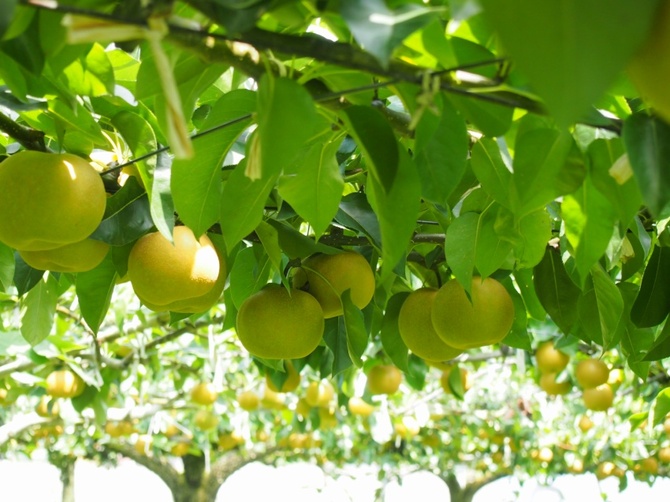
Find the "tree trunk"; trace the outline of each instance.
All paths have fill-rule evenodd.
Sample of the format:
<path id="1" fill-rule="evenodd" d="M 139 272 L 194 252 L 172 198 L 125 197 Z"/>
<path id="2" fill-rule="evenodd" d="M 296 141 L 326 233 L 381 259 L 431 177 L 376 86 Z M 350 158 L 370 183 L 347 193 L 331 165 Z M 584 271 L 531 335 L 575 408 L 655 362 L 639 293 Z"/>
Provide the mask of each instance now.
<path id="1" fill-rule="evenodd" d="M 452 472 L 442 478 L 448 486 L 450 492 L 451 502 L 472 502 L 476 493 L 485 486 L 507 475 L 508 474 L 498 474 L 486 477 L 465 485 L 464 487 L 459 483 L 456 477 Z"/>
<path id="2" fill-rule="evenodd" d="M 75 467 L 76 459 L 73 457 L 63 457 L 59 466 L 60 472 L 60 479 L 62 483 L 62 502 L 75 502 Z"/>

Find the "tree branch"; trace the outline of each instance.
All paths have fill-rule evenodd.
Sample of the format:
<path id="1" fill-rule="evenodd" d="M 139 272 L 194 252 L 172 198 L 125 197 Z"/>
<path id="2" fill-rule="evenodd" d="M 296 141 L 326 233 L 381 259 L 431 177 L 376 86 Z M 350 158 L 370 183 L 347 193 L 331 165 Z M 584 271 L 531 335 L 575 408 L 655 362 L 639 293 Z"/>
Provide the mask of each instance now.
<path id="1" fill-rule="evenodd" d="M 44 133 L 21 125 L 16 122 L 0 111 L 0 130 L 14 139 L 25 148 L 29 150 L 34 150 L 46 152 L 47 150 L 44 140 Z"/>
<path id="2" fill-rule="evenodd" d="M 181 483 L 181 475 L 176 469 L 169 464 L 166 458 L 151 457 L 140 453 L 131 448 L 124 445 L 109 443 L 105 444 L 99 442 L 98 445 L 101 449 L 106 449 L 122 455 L 132 460 L 153 472 L 160 477 L 173 493 L 178 490 Z"/>
<path id="3" fill-rule="evenodd" d="M 212 464 L 209 475 L 205 483 L 205 492 L 212 497 L 207 500 L 214 500 L 216 494 L 221 485 L 225 482 L 228 477 L 247 464 L 257 461 L 261 461 L 281 449 L 276 446 L 267 449 L 261 452 L 251 452 L 248 457 L 244 457 L 234 450 L 229 452 L 221 457 Z"/>

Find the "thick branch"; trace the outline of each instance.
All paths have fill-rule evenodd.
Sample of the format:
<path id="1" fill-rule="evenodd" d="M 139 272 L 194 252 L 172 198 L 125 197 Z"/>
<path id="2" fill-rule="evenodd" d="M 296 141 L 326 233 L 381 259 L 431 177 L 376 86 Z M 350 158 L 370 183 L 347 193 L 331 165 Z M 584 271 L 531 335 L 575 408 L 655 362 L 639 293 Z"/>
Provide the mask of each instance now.
<path id="1" fill-rule="evenodd" d="M 6 115 L 0 112 L 0 130 L 14 139 L 26 149 L 46 152 L 47 150 L 44 140 L 44 133 L 21 125 L 16 122 Z"/>
<path id="2" fill-rule="evenodd" d="M 0 427 L 0 446 L 13 437 L 18 435 L 25 430 L 35 425 L 47 423 L 54 421 L 54 419 L 42 417 L 33 412 L 24 415 L 20 415 L 16 418 Z"/>
<path id="3" fill-rule="evenodd" d="M 148 469 L 160 477 L 163 481 L 173 493 L 178 490 L 181 483 L 181 475 L 176 469 L 169 464 L 166 458 L 153 457 L 138 453 L 132 448 L 124 445 L 108 443 L 109 444 L 99 444 L 100 448 L 109 450 L 120 454 L 132 460 Z"/>
<path id="4" fill-rule="evenodd" d="M 220 487 L 226 480 L 232 474 L 248 464 L 257 461 L 261 461 L 279 450 L 279 447 L 273 447 L 261 452 L 251 452 L 248 456 L 244 457 L 236 451 L 231 451 L 218 459 L 211 467 L 210 473 L 205 484 L 205 490 L 208 495 L 212 497 L 207 500 L 213 500 Z"/>

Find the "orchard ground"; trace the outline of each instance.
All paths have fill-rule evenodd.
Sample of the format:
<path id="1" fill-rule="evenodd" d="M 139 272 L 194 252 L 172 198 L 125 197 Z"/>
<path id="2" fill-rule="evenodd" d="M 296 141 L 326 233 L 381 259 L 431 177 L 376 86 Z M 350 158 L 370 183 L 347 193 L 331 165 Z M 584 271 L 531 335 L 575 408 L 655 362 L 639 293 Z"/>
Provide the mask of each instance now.
<path id="1" fill-rule="evenodd" d="M 253 463 L 239 470 L 226 481 L 219 492 L 217 501 L 256 500 L 270 500 L 300 502 L 373 502 L 379 485 L 375 468 L 348 467 L 347 472 L 336 479 L 329 477 L 318 467 L 305 463 L 276 467 Z M 665 502 L 670 491 L 670 480 L 660 478 L 651 486 L 629 478 L 629 488 L 619 493 L 616 480 L 611 478 L 598 483 L 593 474 L 576 476 L 568 475 L 559 477 L 551 484 L 545 485 L 534 479 L 526 482 L 522 488 L 513 478 L 503 478 L 483 488 L 474 498 L 474 502 L 551 502 L 563 500 L 626 502 L 643 499 L 647 502 Z M 78 461 L 76 469 L 75 497 L 78 502 L 147 502 L 169 502 L 171 498 L 169 490 L 154 474 L 130 460 L 122 460 L 116 468 L 106 468 L 87 461 Z M 0 484 L 3 488 L 3 502 L 60 502 L 61 488 L 57 470 L 45 460 L 23 461 L 1 460 L 0 465 Z M 392 482 L 386 485 L 383 502 L 408 502 L 420 497 L 423 502 L 445 502 L 449 500 L 449 492 L 442 480 L 427 472 L 414 472 L 404 477 L 402 485 Z"/>

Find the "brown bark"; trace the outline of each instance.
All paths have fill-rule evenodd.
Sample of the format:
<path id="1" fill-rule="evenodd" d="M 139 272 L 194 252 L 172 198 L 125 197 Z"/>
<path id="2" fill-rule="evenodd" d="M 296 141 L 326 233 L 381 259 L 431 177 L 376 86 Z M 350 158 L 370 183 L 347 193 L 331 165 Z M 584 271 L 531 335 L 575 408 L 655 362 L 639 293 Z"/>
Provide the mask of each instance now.
<path id="1" fill-rule="evenodd" d="M 205 472 L 205 462 L 203 456 L 187 455 L 182 458 L 184 468 L 183 473 L 176 470 L 168 463 L 166 459 L 140 454 L 131 448 L 119 445 L 105 445 L 104 447 L 121 454 L 131 459 L 150 470 L 160 477 L 170 489 L 174 502 L 215 502 L 217 494 L 221 486 L 230 475 L 249 463 L 260 460 L 275 452 L 274 448 L 264 452 L 254 453 L 244 456 L 236 451 L 227 452 L 212 464 L 209 472 Z"/>
<path id="2" fill-rule="evenodd" d="M 453 473 L 449 473 L 442 477 L 448 487 L 450 492 L 451 502 L 472 502 L 476 493 L 485 486 L 506 476 L 508 474 L 502 473 L 485 477 L 469 483 L 465 485 L 461 485 Z"/>

